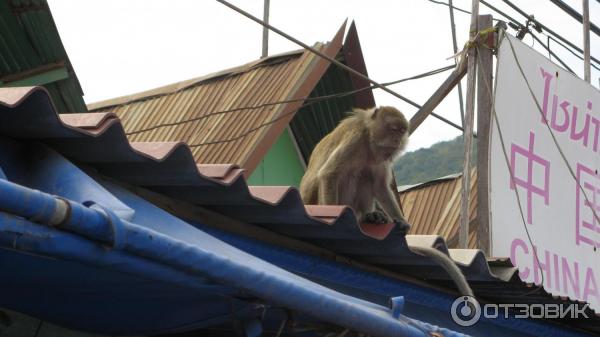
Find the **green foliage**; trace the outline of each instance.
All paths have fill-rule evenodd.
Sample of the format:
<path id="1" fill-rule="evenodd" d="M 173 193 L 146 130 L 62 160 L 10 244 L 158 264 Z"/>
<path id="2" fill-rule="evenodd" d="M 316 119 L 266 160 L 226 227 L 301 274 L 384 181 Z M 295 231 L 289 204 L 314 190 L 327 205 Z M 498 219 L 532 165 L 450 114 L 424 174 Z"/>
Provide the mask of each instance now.
<path id="1" fill-rule="evenodd" d="M 413 152 L 409 152 L 405 154 L 395 162 L 394 167 L 397 185 L 405 185 L 416 184 L 424 182 L 451 174 L 462 172 L 463 154 L 463 137 L 459 136 L 453 140 L 436 143 L 429 148 L 420 149 Z M 474 165 L 476 161 L 476 142 L 474 140 L 471 163 Z"/>

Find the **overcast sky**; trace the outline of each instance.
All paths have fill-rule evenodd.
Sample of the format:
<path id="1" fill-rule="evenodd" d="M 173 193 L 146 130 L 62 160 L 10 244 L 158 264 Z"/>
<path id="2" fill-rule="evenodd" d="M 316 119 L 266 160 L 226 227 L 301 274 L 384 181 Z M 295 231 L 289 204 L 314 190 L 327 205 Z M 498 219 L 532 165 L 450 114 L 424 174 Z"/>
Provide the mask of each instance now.
<path id="1" fill-rule="evenodd" d="M 48 0 L 61 37 L 84 91 L 87 103 L 130 94 L 203 75 L 246 63 L 260 57 L 261 51 L 262 27 L 219 3 L 209 0 Z M 380 82 L 392 81 L 451 64 L 447 59 L 453 52 L 448 7 L 435 4 L 427 0 L 305 0 L 301 1 L 271 0 L 271 24 L 309 44 L 330 40 L 346 18 L 356 21 L 369 76 Z M 582 29 L 580 24 L 546 0 L 512 0 L 528 13 L 534 14 L 537 19 L 578 46 L 582 47 Z M 409 151 L 458 136 L 458 131 L 430 117 L 411 137 Z M 394 85 L 392 89 L 419 103 L 424 103 L 449 73 L 444 73 L 430 78 Z M 460 118 L 457 92 L 453 92 L 435 111 L 460 125 Z M 375 94 L 377 105 L 395 105 L 410 117 L 416 112 L 415 108 L 378 89 Z M 270 37 L 270 54 L 298 49 L 299 47 L 271 32 Z M 455 12 L 458 43 L 461 47 L 468 37 L 469 15 Z M 553 50 L 582 77 L 583 63 L 558 46 L 553 44 Z M 233 0 L 234 4 L 261 18 L 263 0 Z M 600 2 L 589 0 L 591 21 L 600 26 Z M 526 20 L 499 0 L 488 1 L 522 23 Z M 600 60 L 600 38 L 591 34 L 591 54 Z M 471 0 L 453 0 L 455 6 L 470 10 Z M 565 0 L 572 7 L 581 12 L 581 0 Z M 592 69 L 592 82 L 597 88 L 600 72 Z M 481 4 L 480 13 L 501 17 Z M 539 45 L 529 36 L 523 40 L 538 50 Z"/>

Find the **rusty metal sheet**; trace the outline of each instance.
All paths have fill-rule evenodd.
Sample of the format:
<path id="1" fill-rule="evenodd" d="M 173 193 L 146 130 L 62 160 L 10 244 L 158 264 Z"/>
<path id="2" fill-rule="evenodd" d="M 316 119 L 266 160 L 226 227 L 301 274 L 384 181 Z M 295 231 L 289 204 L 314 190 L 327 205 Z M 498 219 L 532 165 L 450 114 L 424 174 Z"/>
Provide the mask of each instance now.
<path id="1" fill-rule="evenodd" d="M 303 102 L 299 100 L 275 105 L 264 105 L 270 103 L 304 98 L 308 96 L 328 67 L 329 62 L 307 51 L 296 51 L 273 56 L 259 60 L 228 70 L 140 93 L 88 105 L 92 111 L 109 111 L 119 116 L 130 139 L 135 142 L 166 142 L 183 141 L 191 145 L 190 149 L 196 162 L 206 164 L 234 163 L 251 173 L 285 128 Z M 329 56 L 335 57 L 341 49 L 345 25 L 343 25 L 330 43 L 315 46 Z M 234 138 L 254 130 L 238 140 Z M 258 107 L 251 109 L 239 109 L 247 107 Z M 235 111 L 213 114 L 231 110 Z M 264 127 L 259 126 L 272 122 Z"/>
<path id="2" fill-rule="evenodd" d="M 439 235 L 445 238 L 448 246 L 453 248 L 458 247 L 458 232 L 460 224 L 460 215 L 461 189 L 462 179 L 461 175 L 453 175 L 447 177 L 400 189 L 399 199 L 408 221 L 412 226 L 410 233 L 419 235 L 430 234 Z M 477 177 L 476 170 L 472 168 L 470 183 L 470 199 L 469 212 L 471 221 L 476 220 L 477 200 L 476 195 Z M 469 236 L 469 248 L 476 249 L 476 235 L 475 226 L 471 226 Z"/>

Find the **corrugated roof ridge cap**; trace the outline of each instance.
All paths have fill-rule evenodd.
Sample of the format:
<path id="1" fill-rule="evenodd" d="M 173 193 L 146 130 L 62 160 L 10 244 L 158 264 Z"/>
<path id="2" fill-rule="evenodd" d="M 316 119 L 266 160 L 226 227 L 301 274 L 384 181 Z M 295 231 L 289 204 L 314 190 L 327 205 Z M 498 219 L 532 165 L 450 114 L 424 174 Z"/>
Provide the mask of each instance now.
<path id="1" fill-rule="evenodd" d="M 409 192 L 410 191 L 414 189 L 424 188 L 434 184 L 441 183 L 450 180 L 459 179 L 462 175 L 462 173 L 455 173 L 436 178 L 423 182 L 415 184 L 407 185 L 399 185 L 397 188 L 399 193 Z"/>
<path id="2" fill-rule="evenodd" d="M 64 123 L 70 126 L 79 128 L 84 129 L 95 129 L 99 128 L 106 122 L 110 120 L 117 120 L 119 119 L 117 115 L 111 112 L 91 112 L 87 113 L 70 113 L 58 114 L 59 119 Z"/>
<path id="3" fill-rule="evenodd" d="M 142 100 L 150 99 L 154 97 L 171 94 L 183 90 L 187 89 L 203 82 L 226 76 L 234 75 L 246 71 L 251 70 L 260 65 L 265 64 L 279 58 L 302 55 L 305 50 L 297 50 L 285 52 L 249 62 L 244 64 L 223 70 L 218 71 L 197 77 L 169 84 L 148 90 L 121 96 L 87 104 L 88 110 L 109 109 L 115 106 L 133 103 Z"/>
<path id="4" fill-rule="evenodd" d="M 10 108 L 14 108 L 18 106 L 30 96 L 36 92 L 41 91 L 45 92 L 49 98 L 50 95 L 46 88 L 42 86 L 25 86 L 23 87 L 10 87 L 0 88 L 0 105 L 2 105 Z M 56 110 L 54 104 L 50 98 L 51 105 L 55 112 Z"/>

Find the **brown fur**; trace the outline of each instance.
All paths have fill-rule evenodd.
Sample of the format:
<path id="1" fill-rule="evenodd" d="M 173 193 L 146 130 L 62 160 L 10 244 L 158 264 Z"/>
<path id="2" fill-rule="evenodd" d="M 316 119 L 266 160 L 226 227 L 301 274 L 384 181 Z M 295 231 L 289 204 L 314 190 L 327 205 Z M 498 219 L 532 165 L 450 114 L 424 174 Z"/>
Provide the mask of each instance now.
<path id="1" fill-rule="evenodd" d="M 355 110 L 351 116 L 345 119 L 329 134 L 320 141 L 312 152 L 306 172 L 300 184 L 300 192 L 305 203 L 326 205 L 343 204 L 351 206 L 360 222 L 386 222 L 390 219 L 405 222 L 395 197 L 395 193 L 390 186 L 392 178 L 391 166 L 394 159 L 404 148 L 408 139 L 409 123 L 401 112 L 392 107 L 380 107 L 367 110 Z M 375 211 L 375 200 L 382 207 L 387 216 Z"/>

